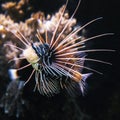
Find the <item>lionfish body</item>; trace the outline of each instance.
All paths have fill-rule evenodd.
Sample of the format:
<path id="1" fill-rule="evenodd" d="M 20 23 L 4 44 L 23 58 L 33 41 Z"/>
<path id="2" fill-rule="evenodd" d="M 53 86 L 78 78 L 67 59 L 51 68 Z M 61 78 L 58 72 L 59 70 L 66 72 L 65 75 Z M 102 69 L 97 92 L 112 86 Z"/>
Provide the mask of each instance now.
<path id="1" fill-rule="evenodd" d="M 91 73 L 82 74 L 82 69 L 86 69 L 99 73 L 101 73 L 91 68 L 84 66 L 84 60 L 100 62 L 109 64 L 109 63 L 93 59 L 85 58 L 86 57 L 85 52 L 93 52 L 96 50 L 83 50 L 85 47 L 84 43 L 89 40 L 99 37 L 104 36 L 110 34 L 103 34 L 91 37 L 92 38 L 84 38 L 83 40 L 83 37 L 78 35 L 78 33 L 82 30 L 88 25 L 92 23 L 97 20 L 101 19 L 102 18 L 98 18 L 91 21 L 81 27 L 73 27 L 73 25 L 77 22 L 73 18 L 77 10 L 80 3 L 80 0 L 79 1 L 78 5 L 75 10 L 73 14 L 70 18 L 66 20 L 65 17 L 68 17 L 65 12 L 68 1 L 69 0 L 67 0 L 66 5 L 65 5 L 61 8 L 61 12 L 60 17 L 58 14 L 59 20 L 54 25 L 54 23 L 49 20 L 45 20 L 44 23 L 44 34 L 42 34 L 41 35 L 39 27 L 37 30 L 37 37 L 39 41 L 37 42 L 30 42 L 18 31 L 17 33 L 13 33 L 25 46 L 27 48 L 23 49 L 16 47 L 17 48 L 21 50 L 22 50 L 22 57 L 27 60 L 30 63 L 19 70 L 29 66 L 31 65 L 33 67 L 33 71 L 28 79 L 24 84 L 28 83 L 34 73 L 35 75 L 35 79 L 36 83 L 35 88 L 36 90 L 36 87 L 41 94 L 49 96 L 49 95 L 53 95 L 60 92 L 61 88 L 66 90 L 71 94 L 72 94 L 74 90 L 79 89 L 84 95 L 85 81 L 86 79 Z M 51 25 L 53 28 L 55 29 L 51 29 Z M 103 51 L 105 50 L 100 50 Z"/>
<path id="2" fill-rule="evenodd" d="M 30 48 L 29 46 L 28 49 L 24 50 L 23 55 L 32 66 L 34 68 L 33 72 L 35 72 L 35 76 L 36 86 L 41 94 L 52 95 L 53 93 L 57 93 L 61 90 L 59 89 L 67 89 L 72 95 L 72 90 L 73 88 L 76 89 L 77 85 L 83 85 L 82 81 L 83 82 L 86 79 L 89 74 L 85 74 L 85 75 L 81 73 L 82 68 L 79 67 L 84 65 L 84 60 L 78 60 L 75 58 L 80 58 L 78 57 L 84 58 L 83 53 L 79 54 L 80 55 L 74 54 L 68 55 L 61 57 L 59 56 L 66 53 L 71 53 L 71 49 L 66 50 L 61 53 L 56 53 L 58 52 L 64 48 L 62 45 L 60 49 L 57 49 L 55 50 L 56 47 L 51 49 L 49 44 L 45 43 L 42 44 L 38 43 L 32 43 Z M 83 86 L 80 86 L 82 91 L 83 91 Z M 74 61 L 73 57 L 74 58 L 76 59 Z M 77 51 L 79 50 L 74 50 Z M 61 59 L 64 58 L 66 59 Z M 29 80 L 26 82 L 27 83 Z"/>

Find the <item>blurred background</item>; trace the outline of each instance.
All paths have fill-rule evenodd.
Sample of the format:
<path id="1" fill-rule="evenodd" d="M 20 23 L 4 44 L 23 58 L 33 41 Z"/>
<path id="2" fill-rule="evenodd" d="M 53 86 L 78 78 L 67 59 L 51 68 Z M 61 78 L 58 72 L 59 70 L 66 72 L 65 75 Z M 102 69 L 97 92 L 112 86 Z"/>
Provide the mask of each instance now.
<path id="1" fill-rule="evenodd" d="M 103 75 L 101 75 L 94 73 L 91 77 L 87 79 L 88 86 L 87 91 L 85 96 L 71 97 L 62 93 L 50 98 L 44 97 L 37 93 L 33 93 L 29 91 L 25 91 L 24 98 L 29 101 L 29 109 L 24 108 L 24 116 L 17 119 L 24 120 L 28 120 L 26 119 L 33 120 L 120 120 L 120 50 L 120 10 L 120 5 L 119 0 L 82 0 L 79 8 L 75 16 L 76 20 L 77 18 L 78 25 L 83 25 L 91 20 L 99 17 L 103 17 L 103 19 L 96 22 L 86 27 L 84 35 L 87 37 L 93 36 L 99 34 L 106 33 L 110 32 L 115 34 L 113 36 L 109 36 L 98 38 L 97 40 L 93 40 L 86 43 L 88 49 L 100 48 L 111 49 L 116 50 L 116 52 L 97 52 L 89 54 L 88 53 L 88 57 L 93 58 L 99 59 L 105 61 L 107 61 L 113 64 L 112 66 L 91 62 L 87 62 L 84 64 L 103 73 Z M 66 0 L 28 0 L 31 7 L 32 5 L 32 9 L 29 13 L 28 11 L 21 20 L 22 21 L 30 17 L 31 13 L 39 11 L 43 11 L 46 15 L 49 14 L 53 14 L 64 4 Z M 5 73 L 1 72 L 0 77 L 0 99 L 5 91 L 6 87 L 8 83 L 8 80 L 4 80 Z M 69 3 L 67 9 L 71 16 L 77 5 L 78 0 L 69 0 Z M 9 116 L 3 113 L 3 109 L 0 109 L 0 120 L 16 120 L 15 116 Z M 7 2 L 12 0 L 0 0 L 0 4 Z M 2 70 L 3 65 L 1 61 L 0 70 Z M 1 13 L 7 14 L 0 8 Z M 14 0 L 18 2 L 18 0 Z"/>

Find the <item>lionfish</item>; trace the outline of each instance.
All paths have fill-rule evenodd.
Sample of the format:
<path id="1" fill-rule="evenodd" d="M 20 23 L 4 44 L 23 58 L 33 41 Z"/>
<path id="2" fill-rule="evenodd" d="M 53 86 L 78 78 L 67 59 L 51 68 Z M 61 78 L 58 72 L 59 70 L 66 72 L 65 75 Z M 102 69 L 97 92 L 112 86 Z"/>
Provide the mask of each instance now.
<path id="1" fill-rule="evenodd" d="M 29 41 L 18 29 L 17 33 L 12 32 L 21 42 L 25 47 L 26 48 L 21 48 L 17 46 L 11 45 L 12 47 L 16 48 L 21 51 L 22 51 L 22 57 L 21 55 L 19 59 L 25 59 L 27 60 L 29 64 L 18 69 L 19 70 L 23 69 L 29 66 L 32 66 L 33 70 L 31 74 L 24 84 L 25 85 L 30 81 L 33 75 L 35 75 L 35 83 L 36 81 L 35 88 L 41 93 L 39 94 L 50 96 L 56 94 L 60 92 L 60 90 L 66 90 L 71 95 L 74 91 L 79 90 L 83 95 L 85 90 L 86 84 L 86 79 L 94 72 L 101 74 L 103 73 L 88 67 L 84 65 L 85 60 L 86 61 L 91 61 L 98 62 L 111 65 L 111 63 L 95 59 L 87 58 L 85 53 L 99 51 L 112 51 L 114 50 L 102 49 L 85 49 L 85 45 L 86 41 L 87 41 L 100 37 L 108 35 L 113 35 L 113 33 L 107 33 L 98 35 L 88 38 L 81 39 L 83 38 L 78 33 L 82 31 L 85 27 L 98 20 L 102 19 L 102 17 L 101 17 L 94 19 L 87 23 L 82 26 L 72 28 L 72 30 L 66 34 L 65 33 L 72 21 L 80 4 L 81 0 L 79 0 L 79 1 L 73 13 L 64 26 L 60 32 L 59 30 L 60 28 L 65 14 L 66 8 L 68 4 L 68 0 L 67 0 L 65 5 L 62 7 L 62 11 L 58 21 L 57 22 L 53 31 L 51 31 L 46 27 L 44 35 L 41 35 L 39 28 L 37 30 L 37 36 L 38 40 L 37 42 L 31 41 L 33 42 Z M 81 70 L 86 69 L 91 71 L 91 73 L 87 73 L 83 74 Z M 46 19 L 46 25 L 49 20 L 47 21 Z M 9 31 L 11 30 L 6 29 Z"/>

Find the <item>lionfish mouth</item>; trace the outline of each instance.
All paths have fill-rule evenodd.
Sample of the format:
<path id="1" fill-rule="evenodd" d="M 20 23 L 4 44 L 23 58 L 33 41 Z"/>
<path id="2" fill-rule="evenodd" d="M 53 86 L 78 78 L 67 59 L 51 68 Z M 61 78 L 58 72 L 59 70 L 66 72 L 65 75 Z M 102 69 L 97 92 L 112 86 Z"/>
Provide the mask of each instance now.
<path id="1" fill-rule="evenodd" d="M 66 90 L 71 94 L 74 94 L 75 91 L 81 91 L 82 94 L 84 94 L 85 86 L 86 86 L 86 82 L 85 80 L 93 73 L 87 73 L 83 74 L 81 70 L 86 69 L 96 73 L 103 74 L 102 73 L 86 66 L 84 64 L 85 61 L 89 61 L 98 62 L 111 65 L 110 63 L 94 59 L 88 58 L 86 58 L 86 54 L 84 53 L 99 51 L 97 52 L 104 51 L 114 51 L 112 50 L 104 49 L 100 49 L 88 50 L 85 46 L 85 42 L 96 38 L 108 35 L 114 35 L 111 33 L 106 33 L 98 35 L 88 38 L 84 38 L 83 36 L 79 36 L 79 32 L 81 31 L 87 26 L 93 23 L 98 20 L 102 19 L 102 17 L 92 20 L 84 25 L 80 27 L 75 27 L 76 22 L 77 21 L 73 18 L 80 4 L 81 0 L 79 0 L 78 4 L 70 19 L 68 13 L 67 14 L 66 9 L 68 2 L 68 0 L 67 0 L 65 5 L 61 8 L 57 14 L 53 15 L 50 19 L 44 20 L 42 24 L 43 24 L 42 28 L 40 28 L 39 23 L 39 19 L 38 21 L 37 19 L 39 28 L 37 30 L 37 37 L 39 41 L 38 42 L 34 42 L 31 44 L 20 31 L 17 31 L 17 33 L 11 32 L 27 47 L 24 49 L 9 44 L 9 46 L 15 47 L 16 48 L 22 51 L 23 59 L 28 59 L 26 60 L 30 63 L 29 64 L 23 67 L 18 69 L 19 70 L 32 65 L 33 69 L 32 73 L 28 79 L 24 84 L 28 83 L 34 73 L 35 75 L 35 80 L 36 82 L 35 89 L 37 88 L 40 93 L 44 95 L 50 96 L 59 93 L 61 89 Z M 41 29 L 45 29 L 43 33 L 41 33 Z"/>

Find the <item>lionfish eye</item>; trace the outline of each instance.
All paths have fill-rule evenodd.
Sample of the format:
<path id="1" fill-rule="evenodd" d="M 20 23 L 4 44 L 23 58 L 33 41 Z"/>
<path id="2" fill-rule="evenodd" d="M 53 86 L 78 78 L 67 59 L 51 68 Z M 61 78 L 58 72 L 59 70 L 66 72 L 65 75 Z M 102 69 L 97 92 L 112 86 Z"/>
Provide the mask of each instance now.
<path id="1" fill-rule="evenodd" d="M 50 58 L 50 56 L 48 56 L 52 53 L 50 53 L 50 49 L 49 45 L 45 43 L 43 44 L 38 44 L 38 45 L 34 43 L 33 42 L 32 47 L 39 58 L 41 63 L 43 63 L 47 64 L 46 60 L 47 62 L 49 57 L 49 60 Z M 52 63 L 50 61 L 52 60 L 50 60 L 49 63 Z"/>
<path id="2" fill-rule="evenodd" d="M 42 57 L 43 56 L 47 53 L 48 49 L 47 49 L 46 45 L 43 44 L 37 45 L 34 43 L 33 42 L 32 47 L 35 51 L 38 57 Z"/>
<path id="3" fill-rule="evenodd" d="M 43 47 L 45 54 L 45 56 L 49 54 L 48 53 L 50 49 L 49 45 L 45 43 L 44 42 Z"/>

